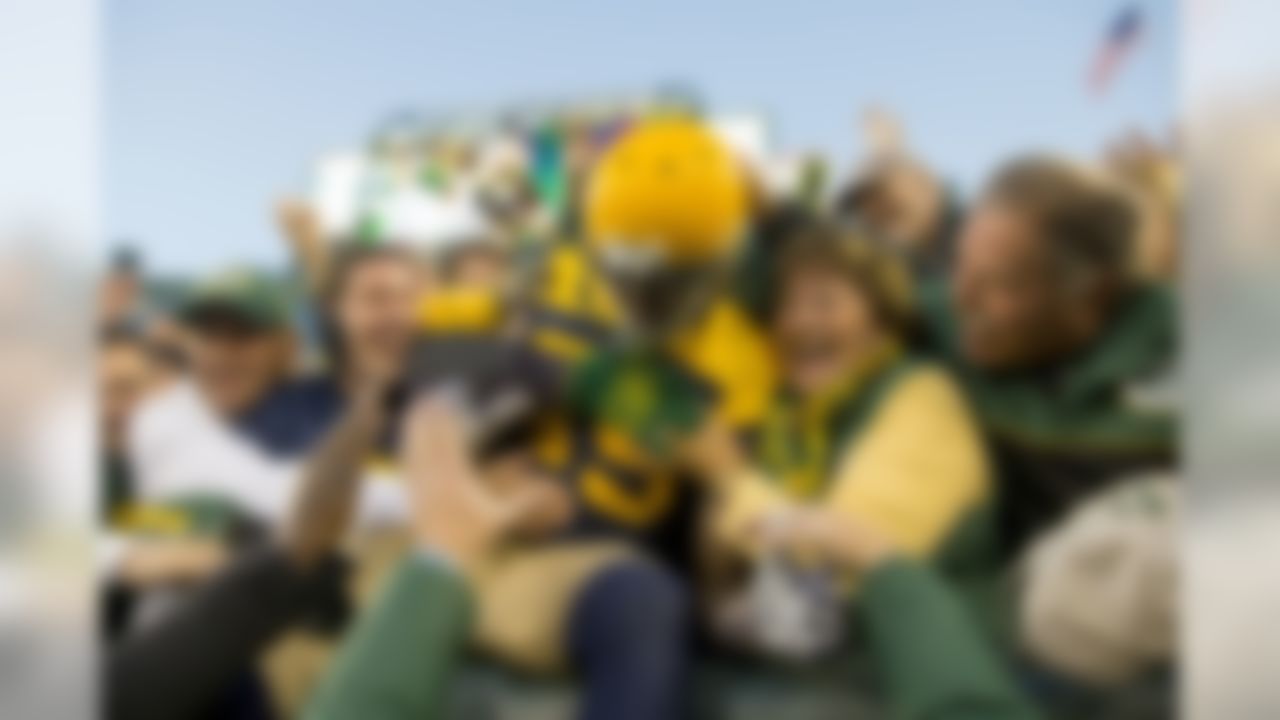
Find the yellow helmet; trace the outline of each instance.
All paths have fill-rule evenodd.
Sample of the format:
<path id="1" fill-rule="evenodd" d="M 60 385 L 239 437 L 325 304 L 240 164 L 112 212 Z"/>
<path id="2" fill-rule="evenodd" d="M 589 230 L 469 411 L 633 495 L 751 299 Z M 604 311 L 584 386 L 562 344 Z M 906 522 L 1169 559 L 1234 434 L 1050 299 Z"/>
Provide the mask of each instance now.
<path id="1" fill-rule="evenodd" d="M 724 259 L 736 252 L 746 226 L 749 204 L 748 182 L 735 156 L 704 124 L 687 117 L 666 116 L 642 121 L 623 135 L 602 157 L 590 178 L 585 197 L 585 225 L 590 246 L 597 251 L 608 248 L 638 250 L 653 254 L 663 264 L 695 264 Z"/>

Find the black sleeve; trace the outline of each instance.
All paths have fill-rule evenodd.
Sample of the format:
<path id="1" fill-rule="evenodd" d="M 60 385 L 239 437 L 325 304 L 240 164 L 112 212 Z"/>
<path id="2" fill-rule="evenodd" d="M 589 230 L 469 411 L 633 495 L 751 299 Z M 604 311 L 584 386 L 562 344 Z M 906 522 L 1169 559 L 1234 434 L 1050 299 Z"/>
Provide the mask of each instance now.
<path id="1" fill-rule="evenodd" d="M 317 598 L 331 598 L 341 589 L 345 566 L 340 557 L 330 557 L 310 572 L 300 573 L 277 548 L 258 548 L 247 551 L 158 623 L 130 635 L 108 650 L 105 665 L 104 701 L 107 719 L 135 720 L 191 718 L 202 715 L 275 637 L 310 611 Z"/>

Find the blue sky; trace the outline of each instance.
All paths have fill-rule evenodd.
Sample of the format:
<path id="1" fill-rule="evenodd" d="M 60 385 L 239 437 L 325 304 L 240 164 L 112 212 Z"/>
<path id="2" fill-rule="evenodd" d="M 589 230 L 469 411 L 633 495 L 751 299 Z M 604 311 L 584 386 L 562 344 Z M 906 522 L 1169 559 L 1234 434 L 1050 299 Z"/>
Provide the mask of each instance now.
<path id="1" fill-rule="evenodd" d="M 511 101 L 646 89 L 673 80 L 696 86 L 715 109 L 758 111 L 770 118 L 784 145 L 822 149 L 843 165 L 856 155 L 858 110 L 872 102 L 892 107 L 903 118 L 914 146 L 963 185 L 971 185 L 1005 155 L 1037 147 L 1093 155 L 1103 140 L 1131 126 L 1164 133 L 1174 120 L 1176 13 L 1174 0 L 1143 0 L 1147 27 L 1142 44 L 1107 96 L 1097 100 L 1084 90 L 1085 69 L 1121 0 L 833 0 L 584 2 L 577 0 L 440 2 L 399 0 L 227 0 L 181 3 L 170 0 L 108 0 L 105 19 L 105 216 L 108 241 L 127 239 L 144 249 L 149 265 L 161 271 L 199 272 L 242 261 L 279 266 L 286 258 L 269 213 L 273 197 L 306 188 L 308 165 L 320 151 L 359 144 L 378 122 L 397 109 L 485 108 Z"/>

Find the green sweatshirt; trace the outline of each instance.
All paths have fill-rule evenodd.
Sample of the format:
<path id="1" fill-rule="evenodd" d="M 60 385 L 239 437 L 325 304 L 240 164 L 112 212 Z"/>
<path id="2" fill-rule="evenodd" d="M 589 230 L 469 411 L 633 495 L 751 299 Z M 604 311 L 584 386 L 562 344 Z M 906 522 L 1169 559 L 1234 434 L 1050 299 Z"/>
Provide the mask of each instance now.
<path id="1" fill-rule="evenodd" d="M 450 680 L 469 636 L 470 598 L 464 583 L 444 566 L 412 556 L 401 564 L 379 602 L 355 627 L 306 716 L 313 720 L 427 720 L 443 716 Z M 1013 687 L 950 591 L 928 568 L 905 560 L 893 560 L 871 573 L 864 586 L 860 608 L 868 628 L 872 654 L 882 672 L 895 715 L 904 720 L 1022 720 L 1038 717 Z"/>
<path id="2" fill-rule="evenodd" d="M 889 562 L 872 572 L 863 587 L 860 608 L 869 637 L 871 654 L 884 680 L 887 695 L 895 716 L 904 720 L 1023 720 L 1039 716 L 1020 695 L 984 642 L 971 617 L 944 583 L 925 566 L 900 559 Z"/>
<path id="3" fill-rule="evenodd" d="M 311 720 L 427 720 L 443 717 L 450 682 L 470 636 L 472 606 L 469 591 L 463 581 L 443 563 L 412 555 L 401 562 L 378 601 L 361 618 L 350 633 L 305 716 Z"/>

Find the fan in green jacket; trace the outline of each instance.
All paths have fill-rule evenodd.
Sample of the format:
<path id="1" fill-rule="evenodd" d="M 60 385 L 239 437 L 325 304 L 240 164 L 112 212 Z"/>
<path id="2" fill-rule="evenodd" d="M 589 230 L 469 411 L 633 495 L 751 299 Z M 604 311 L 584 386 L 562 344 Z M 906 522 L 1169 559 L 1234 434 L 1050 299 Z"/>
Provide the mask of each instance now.
<path id="1" fill-rule="evenodd" d="M 959 238 L 956 263 L 948 284 L 926 287 L 920 297 L 937 348 L 957 370 L 991 440 L 1001 482 L 1006 549 L 1013 551 L 1058 519 L 1081 498 L 1119 478 L 1143 470 L 1170 468 L 1175 461 L 1176 423 L 1171 395 L 1176 345 L 1176 308 L 1168 289 L 1136 282 L 1131 271 L 1136 220 L 1131 207 L 1115 190 L 1083 170 L 1057 160 L 1036 157 L 1014 161 L 998 173 L 972 211 Z"/>

